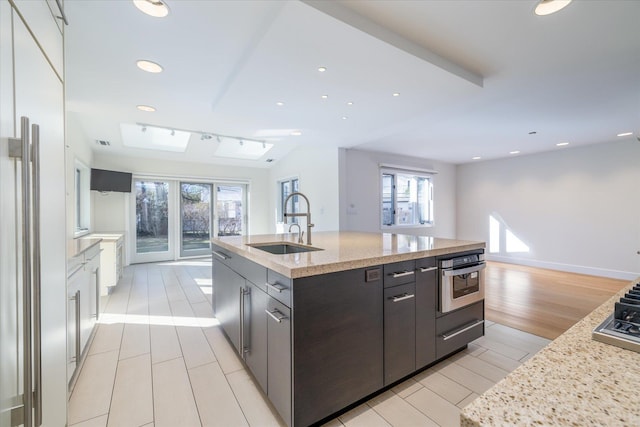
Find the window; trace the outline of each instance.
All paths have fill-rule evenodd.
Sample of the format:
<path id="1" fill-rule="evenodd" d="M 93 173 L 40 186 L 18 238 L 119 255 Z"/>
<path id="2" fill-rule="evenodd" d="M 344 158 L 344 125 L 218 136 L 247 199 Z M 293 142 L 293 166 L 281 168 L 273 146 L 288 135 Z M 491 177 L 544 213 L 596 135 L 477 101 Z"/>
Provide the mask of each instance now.
<path id="1" fill-rule="evenodd" d="M 298 178 L 290 178 L 292 179 L 283 180 L 278 182 L 279 190 L 279 206 L 278 210 L 280 222 L 284 223 L 283 209 L 283 205 L 287 198 L 291 193 L 299 191 L 299 182 Z M 287 208 L 289 213 L 296 213 L 300 211 L 299 200 L 299 196 L 293 196 L 289 202 Z M 289 223 L 298 223 L 298 217 L 289 218 Z"/>
<path id="2" fill-rule="evenodd" d="M 424 173 L 386 169 L 381 169 L 381 221 L 383 227 L 402 226 L 433 226 L 433 190 L 432 175 Z"/>
<path id="3" fill-rule="evenodd" d="M 74 186 L 75 204 L 74 208 L 75 218 L 75 235 L 79 235 L 87 233 L 89 231 L 90 215 L 90 169 L 86 166 L 77 160 L 76 159 L 74 169 Z"/>

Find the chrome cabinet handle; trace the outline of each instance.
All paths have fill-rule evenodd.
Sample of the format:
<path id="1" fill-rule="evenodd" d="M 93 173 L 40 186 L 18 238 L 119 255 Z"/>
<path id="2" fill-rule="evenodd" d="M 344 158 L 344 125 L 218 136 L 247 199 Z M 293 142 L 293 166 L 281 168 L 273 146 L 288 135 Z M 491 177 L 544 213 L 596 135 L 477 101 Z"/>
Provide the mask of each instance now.
<path id="1" fill-rule="evenodd" d="M 287 287 L 277 282 L 273 283 L 266 282 L 266 286 L 280 293 L 284 290 L 288 289 L 287 288 Z"/>
<path id="2" fill-rule="evenodd" d="M 244 346 L 244 289 L 240 287 L 239 292 L 239 310 L 240 314 L 239 331 L 239 339 L 240 341 L 238 347 L 238 351 L 240 355 L 244 358 L 243 350 Z"/>
<path id="3" fill-rule="evenodd" d="M 392 277 L 395 278 L 397 278 L 411 275 L 415 274 L 415 271 L 411 270 L 410 271 L 398 272 L 392 273 Z"/>
<path id="4" fill-rule="evenodd" d="M 79 365 L 81 356 L 81 313 L 80 314 L 81 307 L 80 290 L 77 290 L 75 296 L 75 310 L 76 308 L 75 317 L 75 327 L 76 331 L 75 338 L 76 346 L 75 350 L 76 356 L 76 369 Z"/>
<path id="5" fill-rule="evenodd" d="M 461 334 L 475 327 L 484 323 L 484 320 L 477 320 L 457 331 L 453 333 L 447 334 L 442 334 L 443 340 L 446 341 L 455 337 L 456 336 Z"/>
<path id="6" fill-rule="evenodd" d="M 242 311 L 242 329 L 243 331 L 240 351 L 243 358 L 246 360 L 246 354 L 250 352 L 251 348 L 250 345 L 251 329 L 251 310 L 246 309 L 247 300 L 250 308 L 251 300 L 251 288 L 249 287 L 245 289 L 241 288 L 243 308 Z"/>
<path id="7" fill-rule="evenodd" d="M 92 273 L 96 275 L 96 302 L 95 300 L 96 308 L 96 313 L 95 317 L 97 321 L 98 320 L 100 315 L 100 267 L 99 267 L 97 268 L 96 268 L 94 273 Z"/>
<path id="8" fill-rule="evenodd" d="M 277 309 L 274 309 L 271 311 L 267 309 L 264 311 L 273 319 L 277 322 L 280 323 L 284 320 L 288 319 L 289 318 Z"/>
<path id="9" fill-rule="evenodd" d="M 56 18 L 63 20 L 62 21 L 66 24 L 64 25 L 69 25 L 69 23 L 60 0 L 55 0 L 58 8 L 61 14 L 61 16 Z"/>
<path id="10" fill-rule="evenodd" d="M 212 253 L 218 257 L 219 258 L 223 260 L 227 260 L 231 258 L 231 257 L 225 254 L 218 251 L 213 250 Z"/>
<path id="11" fill-rule="evenodd" d="M 439 268 L 436 266 L 434 267 L 421 267 L 419 271 L 422 273 L 426 272 L 433 271 L 437 270 Z"/>
<path id="12" fill-rule="evenodd" d="M 410 299 L 415 297 L 415 294 L 411 294 L 405 293 L 403 294 L 391 297 L 390 299 L 391 299 L 393 303 L 398 302 L 405 300 Z"/>

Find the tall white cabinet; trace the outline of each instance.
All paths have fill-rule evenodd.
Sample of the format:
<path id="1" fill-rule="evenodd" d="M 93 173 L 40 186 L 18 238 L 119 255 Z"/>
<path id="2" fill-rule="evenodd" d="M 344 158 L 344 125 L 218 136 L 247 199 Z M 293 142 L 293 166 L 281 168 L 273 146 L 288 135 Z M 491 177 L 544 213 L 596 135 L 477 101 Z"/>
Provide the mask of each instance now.
<path id="1" fill-rule="evenodd" d="M 25 392 L 22 379 L 25 371 L 23 358 L 22 273 L 22 248 L 25 243 L 22 232 L 20 160 L 9 156 L 8 138 L 21 138 L 20 120 L 23 116 L 29 118 L 31 124 L 38 124 L 40 129 L 40 195 L 41 215 L 39 221 L 41 237 L 40 257 L 41 261 L 41 383 L 42 412 L 33 416 L 35 422 L 41 415 L 43 426 L 65 426 L 67 421 L 66 328 L 66 273 L 65 184 L 63 26 L 53 14 L 59 14 L 56 1 L 38 0 L 0 0 L 0 271 L 0 427 L 10 426 L 22 418 L 15 409 L 24 402 Z M 34 384 L 40 382 L 34 375 Z"/>

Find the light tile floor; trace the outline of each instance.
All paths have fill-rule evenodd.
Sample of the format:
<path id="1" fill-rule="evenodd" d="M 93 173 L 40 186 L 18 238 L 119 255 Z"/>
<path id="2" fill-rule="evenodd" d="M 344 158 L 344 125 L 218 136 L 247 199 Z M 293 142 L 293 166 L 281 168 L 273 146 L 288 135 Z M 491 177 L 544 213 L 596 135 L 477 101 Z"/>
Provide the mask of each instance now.
<path id="1" fill-rule="evenodd" d="M 79 427 L 130 426 L 186 426 L 276 426 L 284 424 L 257 387 L 226 339 L 212 314 L 211 259 L 128 266 L 108 303 L 69 401 L 69 426 Z M 458 426 L 460 409 L 469 403 L 546 345 L 549 340 L 487 321 L 486 335 L 472 343 L 463 351 L 327 423 L 328 426 Z"/>

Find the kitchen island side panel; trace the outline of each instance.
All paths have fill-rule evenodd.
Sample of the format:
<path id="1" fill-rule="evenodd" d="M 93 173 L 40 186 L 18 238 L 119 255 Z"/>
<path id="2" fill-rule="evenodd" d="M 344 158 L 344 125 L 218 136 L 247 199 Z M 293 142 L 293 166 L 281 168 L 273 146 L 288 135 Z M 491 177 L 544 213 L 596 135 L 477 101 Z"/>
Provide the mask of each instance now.
<path id="1" fill-rule="evenodd" d="M 345 271 L 294 280 L 294 332 L 293 341 L 294 367 L 294 425 L 304 426 L 316 422 L 383 387 L 383 284 L 381 279 L 365 282 L 365 272 L 370 268 Z"/>

